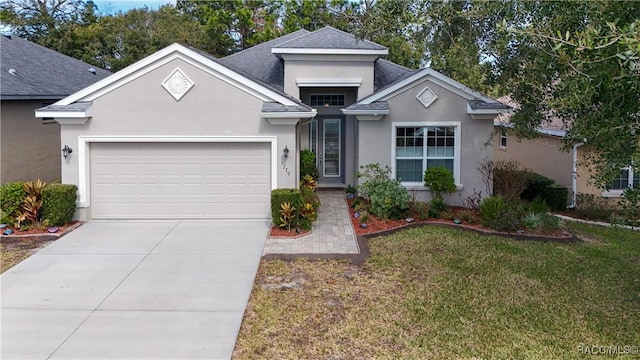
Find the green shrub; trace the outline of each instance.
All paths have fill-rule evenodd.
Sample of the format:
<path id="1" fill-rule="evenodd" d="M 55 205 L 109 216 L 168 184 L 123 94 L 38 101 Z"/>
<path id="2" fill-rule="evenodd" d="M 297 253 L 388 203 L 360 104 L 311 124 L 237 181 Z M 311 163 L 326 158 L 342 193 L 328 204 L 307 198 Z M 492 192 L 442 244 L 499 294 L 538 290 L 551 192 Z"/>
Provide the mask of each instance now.
<path id="1" fill-rule="evenodd" d="M 430 208 L 438 212 L 439 213 L 444 211 L 447 210 L 447 205 L 441 197 L 434 197 L 430 202 Z"/>
<path id="2" fill-rule="evenodd" d="M 552 185 L 547 188 L 542 198 L 548 204 L 550 209 L 554 211 L 561 211 L 566 210 L 568 198 L 568 191 L 567 187 L 558 185 Z"/>
<path id="3" fill-rule="evenodd" d="M 535 213 L 546 213 L 550 210 L 546 202 L 539 196 L 538 196 L 529 204 L 528 209 L 529 211 Z"/>
<path id="4" fill-rule="evenodd" d="M 442 199 L 442 193 L 453 193 L 456 189 L 453 173 L 445 167 L 437 166 L 435 167 L 430 167 L 425 171 L 423 179 L 424 179 L 424 184 L 432 194 L 433 198 Z"/>
<path id="5" fill-rule="evenodd" d="M 396 219 L 401 217 L 408 210 L 410 197 L 408 191 L 401 185 L 400 181 L 388 178 L 392 170 L 388 166 L 383 169 L 379 164 L 369 164 L 361 166 L 361 171 L 356 176 L 360 179 L 364 180 L 359 187 L 360 194 L 370 201 L 369 213 L 383 219 Z"/>
<path id="6" fill-rule="evenodd" d="M 523 215 L 516 209 L 512 208 L 508 208 L 500 213 L 498 217 L 488 224 L 488 227 L 494 230 L 505 232 L 513 232 L 519 229 L 521 226 Z"/>
<path id="7" fill-rule="evenodd" d="M 20 215 L 22 203 L 27 195 L 22 182 L 12 182 L 10 183 L 6 183 L 0 186 L 0 209 L 2 213 L 0 220 L 0 223 L 6 224 L 10 224 L 14 223 L 16 218 Z"/>
<path id="8" fill-rule="evenodd" d="M 526 180 L 526 185 L 520 196 L 523 200 L 532 201 L 538 197 L 545 199 L 544 196 L 548 187 L 554 185 L 555 183 L 553 180 L 537 173 L 531 173 L 530 177 Z"/>
<path id="9" fill-rule="evenodd" d="M 386 179 L 388 180 L 378 183 L 376 187 L 370 189 L 369 194 L 370 206 L 369 211 L 373 214 L 382 219 L 396 219 L 400 218 L 405 214 L 409 207 L 410 196 L 408 192 L 401 184 L 398 180 Z"/>
<path id="10" fill-rule="evenodd" d="M 508 209 L 508 205 L 506 201 L 500 196 L 493 196 L 483 199 L 480 205 L 480 211 L 482 215 L 483 219 L 483 225 L 490 228 L 489 224 L 493 223 L 501 214 L 503 212 Z"/>
<path id="11" fill-rule="evenodd" d="M 620 202 L 621 215 L 625 220 L 625 224 L 633 226 L 640 226 L 640 187 L 636 187 L 634 188 L 628 188 L 623 192 L 623 196 Z"/>
<path id="12" fill-rule="evenodd" d="M 76 198 L 77 186 L 70 184 L 56 184 L 48 184 L 43 190 L 42 195 L 43 204 L 42 209 L 42 218 L 51 226 L 60 226 L 69 223 L 73 218 L 76 206 L 75 203 Z"/>
<path id="13" fill-rule="evenodd" d="M 543 213 L 530 212 L 528 213 L 527 213 L 523 220 L 523 223 L 526 228 L 530 230 L 535 231 L 543 227 L 543 223 L 542 216 L 543 218 Z"/>
<path id="14" fill-rule="evenodd" d="M 281 212 L 283 203 L 289 203 L 290 206 L 300 210 L 303 201 L 302 196 L 302 192 L 297 189 L 274 189 L 271 193 L 271 204 L 272 220 L 277 226 L 281 226 L 283 224 L 281 220 Z"/>
<path id="15" fill-rule="evenodd" d="M 459 219 L 466 223 L 472 224 L 476 222 L 476 217 L 473 211 L 466 210 L 458 212 Z"/>
<path id="16" fill-rule="evenodd" d="M 300 176 L 302 180 L 305 175 L 309 175 L 317 180 L 318 178 L 318 174 L 316 164 L 316 155 L 310 149 L 305 149 L 300 152 Z"/>

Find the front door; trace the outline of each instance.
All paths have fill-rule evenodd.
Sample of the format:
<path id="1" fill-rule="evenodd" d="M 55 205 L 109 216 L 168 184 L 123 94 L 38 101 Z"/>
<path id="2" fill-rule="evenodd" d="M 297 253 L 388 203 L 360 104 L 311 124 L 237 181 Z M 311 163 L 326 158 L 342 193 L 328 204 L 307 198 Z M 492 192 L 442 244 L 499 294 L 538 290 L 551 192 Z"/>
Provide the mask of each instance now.
<path id="1" fill-rule="evenodd" d="M 344 158 L 343 119 L 339 117 L 327 117 L 325 118 L 317 118 L 312 125 L 311 138 L 312 147 L 316 154 L 316 158 L 318 166 L 319 180 L 320 183 L 342 183 L 344 174 Z"/>

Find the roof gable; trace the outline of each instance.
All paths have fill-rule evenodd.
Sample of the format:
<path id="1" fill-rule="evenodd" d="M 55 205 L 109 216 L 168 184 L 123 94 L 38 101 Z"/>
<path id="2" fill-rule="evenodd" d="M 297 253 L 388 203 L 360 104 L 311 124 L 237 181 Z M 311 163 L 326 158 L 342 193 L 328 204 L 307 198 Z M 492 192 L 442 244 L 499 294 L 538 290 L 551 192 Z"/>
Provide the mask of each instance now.
<path id="1" fill-rule="evenodd" d="M 266 102 L 278 102 L 286 106 L 302 105 L 300 102 L 267 85 L 232 70 L 222 64 L 215 58 L 179 44 L 175 43 L 137 62 L 98 82 L 59 101 L 54 105 L 66 105 L 81 101 L 91 101 L 130 82 L 163 65 L 176 59 L 180 59 Z"/>
<path id="2" fill-rule="evenodd" d="M 110 72 L 53 50 L 15 36 L 0 36 L 0 95 L 2 99 L 60 99 L 92 84 L 110 75 Z"/>

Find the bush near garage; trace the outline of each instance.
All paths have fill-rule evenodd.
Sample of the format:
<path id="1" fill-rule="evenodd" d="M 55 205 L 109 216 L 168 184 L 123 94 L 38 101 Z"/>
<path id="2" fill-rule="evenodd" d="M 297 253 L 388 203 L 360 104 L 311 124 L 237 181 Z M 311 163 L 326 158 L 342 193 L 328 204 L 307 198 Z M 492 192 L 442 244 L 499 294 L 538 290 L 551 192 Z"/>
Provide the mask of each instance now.
<path id="1" fill-rule="evenodd" d="M 68 223 L 72 221 L 76 206 L 75 202 L 76 198 L 77 186 L 72 184 L 49 184 L 43 189 L 42 194 L 43 205 L 42 208 L 42 218 L 51 226 L 60 226 Z"/>
<path id="2" fill-rule="evenodd" d="M 310 230 L 313 222 L 317 220 L 317 212 L 320 205 L 320 202 L 316 192 L 308 188 L 299 189 L 278 189 L 272 190 L 271 197 L 271 204 L 272 220 L 275 225 L 282 228 L 299 227 L 303 230 Z M 286 216 L 283 216 L 283 211 L 286 211 Z"/>
<path id="3" fill-rule="evenodd" d="M 24 188 L 24 182 L 11 182 L 0 185 L 0 206 L 1 214 L 0 223 L 5 224 L 13 224 L 18 216 L 20 215 L 23 201 L 27 194 Z"/>

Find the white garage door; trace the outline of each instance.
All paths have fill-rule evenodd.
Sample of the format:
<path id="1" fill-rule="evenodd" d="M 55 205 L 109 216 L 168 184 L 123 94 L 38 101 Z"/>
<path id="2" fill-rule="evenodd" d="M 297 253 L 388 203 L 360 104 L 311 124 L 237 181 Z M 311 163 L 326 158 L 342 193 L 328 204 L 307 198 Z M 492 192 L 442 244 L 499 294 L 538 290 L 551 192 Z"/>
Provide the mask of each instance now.
<path id="1" fill-rule="evenodd" d="M 271 168 L 270 159 L 270 143 L 91 143 L 91 210 L 93 219 L 166 219 L 269 218 Z"/>

